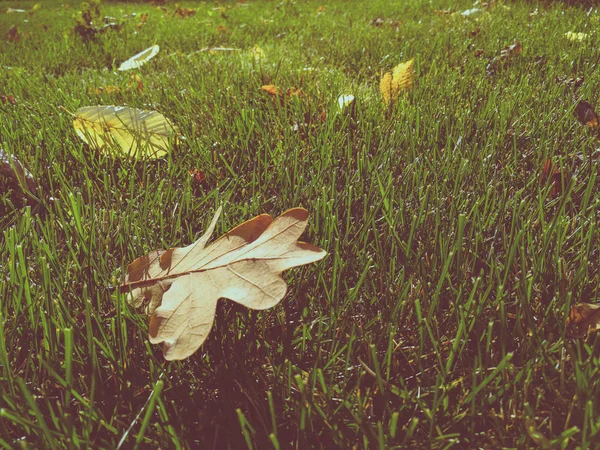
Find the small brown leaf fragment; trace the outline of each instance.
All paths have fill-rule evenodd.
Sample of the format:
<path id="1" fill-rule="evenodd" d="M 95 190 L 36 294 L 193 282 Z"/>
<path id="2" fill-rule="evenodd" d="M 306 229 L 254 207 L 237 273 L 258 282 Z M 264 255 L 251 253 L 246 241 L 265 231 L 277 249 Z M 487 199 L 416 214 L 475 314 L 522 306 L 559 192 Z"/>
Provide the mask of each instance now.
<path id="1" fill-rule="evenodd" d="M 476 49 L 474 53 L 474 56 L 477 58 L 479 58 L 483 56 L 484 54 L 484 50 L 480 49 Z"/>
<path id="2" fill-rule="evenodd" d="M 599 124 L 598 116 L 596 114 L 592 106 L 589 102 L 585 101 L 579 101 L 574 111 L 574 115 L 582 124 L 592 128 L 598 128 Z"/>
<path id="3" fill-rule="evenodd" d="M 321 5 L 317 8 L 317 12 L 318 14 L 321 13 L 325 12 L 326 10 L 325 6 Z"/>
<path id="4" fill-rule="evenodd" d="M 16 25 L 12 27 L 11 27 L 6 34 L 6 39 L 9 41 L 13 42 L 17 42 L 21 39 L 20 35 L 18 31 L 18 27 Z"/>
<path id="5" fill-rule="evenodd" d="M 189 172 L 191 177 L 195 183 L 201 183 L 205 181 L 206 177 L 205 173 L 198 169 L 194 169 Z"/>
<path id="6" fill-rule="evenodd" d="M 567 336 L 573 338 L 584 338 L 591 332 L 595 332 L 600 331 L 600 305 L 596 304 L 579 303 L 572 306 L 569 315 L 567 322 Z"/>
<path id="7" fill-rule="evenodd" d="M 0 102 L 3 104 L 7 104 L 16 105 L 17 103 L 16 99 L 14 96 L 10 95 L 0 95 Z"/>
<path id="8" fill-rule="evenodd" d="M 292 87 L 287 90 L 287 95 L 290 97 L 294 96 L 297 97 L 302 97 L 303 95 L 303 93 L 300 88 Z"/>
<path id="9" fill-rule="evenodd" d="M 229 33 L 228 32 L 228 30 L 226 26 L 220 24 L 220 25 L 217 26 L 217 32 L 223 34 Z"/>
<path id="10" fill-rule="evenodd" d="M 520 55 L 522 52 L 522 44 L 517 40 L 512 45 L 506 46 L 502 51 L 501 49 L 500 55 L 490 60 L 486 68 L 486 75 L 489 76 L 493 75 L 501 65 L 505 65 L 516 56 Z"/>
<path id="11" fill-rule="evenodd" d="M 261 87 L 261 91 L 262 90 L 273 96 L 277 96 L 279 93 L 279 91 L 276 86 L 272 85 L 264 85 Z"/>
<path id="12" fill-rule="evenodd" d="M 516 56 L 521 54 L 522 52 L 522 47 L 521 42 L 517 40 L 514 44 L 507 46 L 501 51 L 500 56 L 503 58 L 508 58 Z"/>
<path id="13" fill-rule="evenodd" d="M 186 18 L 190 17 L 196 14 L 197 11 L 193 9 L 186 8 L 182 8 L 179 4 L 176 4 L 176 8 L 173 14 L 174 14 L 175 17 Z"/>
<path id="14" fill-rule="evenodd" d="M 540 182 L 543 186 L 549 179 L 552 183 L 552 187 L 548 195 L 552 198 L 556 197 L 562 193 L 562 188 L 561 173 L 558 167 L 554 164 L 550 158 L 547 158 L 544 164 L 544 166 L 540 175 Z"/>
<path id="15" fill-rule="evenodd" d="M 140 21 L 137 25 L 136 28 L 139 30 L 145 25 L 148 18 L 148 14 L 146 13 L 144 13 L 140 15 Z"/>

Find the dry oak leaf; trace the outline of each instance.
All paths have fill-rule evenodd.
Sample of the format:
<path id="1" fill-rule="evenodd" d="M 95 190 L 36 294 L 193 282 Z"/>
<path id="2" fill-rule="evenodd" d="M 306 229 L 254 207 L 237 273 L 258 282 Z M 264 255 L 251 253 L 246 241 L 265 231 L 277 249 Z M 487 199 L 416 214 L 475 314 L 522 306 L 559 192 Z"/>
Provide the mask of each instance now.
<path id="1" fill-rule="evenodd" d="M 260 215 L 243 223 L 207 246 L 221 211 L 220 207 L 204 235 L 194 243 L 186 247 L 154 251 L 134 261 L 128 266 L 125 280 L 121 287 L 121 292 L 131 291 L 130 303 L 137 307 L 145 306 L 150 317 L 149 339 L 152 344 L 163 344 L 163 353 L 166 360 L 180 360 L 191 356 L 204 342 L 213 324 L 218 298 L 230 299 L 252 309 L 262 310 L 275 306 L 285 296 L 287 285 L 280 275 L 284 270 L 318 261 L 326 255 L 325 251 L 311 244 L 297 241 L 307 226 L 308 212 L 301 208 L 290 209 L 274 220 L 267 214 Z"/>
<path id="2" fill-rule="evenodd" d="M 407 90 L 412 86 L 414 75 L 413 69 L 414 59 L 408 61 L 397 65 L 392 72 L 385 73 L 380 80 L 380 90 L 382 97 L 386 104 L 398 98 L 401 93 Z"/>
<path id="3" fill-rule="evenodd" d="M 575 338 L 583 338 L 587 336 L 589 332 L 595 332 L 600 331 L 600 305 L 584 303 L 579 303 L 571 306 L 569 317 L 567 321 L 567 336 Z"/>

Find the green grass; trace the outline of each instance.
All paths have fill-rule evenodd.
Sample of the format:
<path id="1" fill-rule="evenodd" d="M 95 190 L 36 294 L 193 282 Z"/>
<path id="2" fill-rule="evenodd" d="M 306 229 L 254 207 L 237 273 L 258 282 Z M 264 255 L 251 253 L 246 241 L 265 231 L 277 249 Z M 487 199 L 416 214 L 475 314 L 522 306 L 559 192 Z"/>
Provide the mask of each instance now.
<path id="1" fill-rule="evenodd" d="M 124 437 L 122 448 L 528 448 L 598 448 L 600 444 L 600 341 L 594 334 L 585 342 L 566 338 L 566 319 L 571 303 L 596 300 L 600 281 L 599 260 L 597 137 L 573 117 L 573 88 L 556 78 L 585 77 L 579 96 L 599 105 L 599 11 L 556 3 L 496 2 L 484 12 L 467 17 L 435 14 L 435 10 L 463 11 L 474 6 L 467 0 L 332 2 L 318 15 L 319 1 L 188 3 L 198 14 L 183 20 L 147 4 L 101 3 L 102 15 L 117 17 L 124 27 L 86 43 L 72 31 L 79 4 L 45 0 L 34 14 L 3 14 L 7 7 L 30 9 L 36 1 L 0 3 L 0 95 L 14 95 L 17 105 L 0 102 L 0 146 L 20 159 L 38 179 L 40 206 L 34 209 L 10 202 L 11 195 L 0 192 L 0 447 L 7 448 L 115 448 Z M 215 325 L 203 347 L 187 361 L 167 363 L 147 339 L 147 319 L 129 306 L 117 288 L 127 263 L 153 249 L 187 245 L 200 235 L 220 203 L 225 207 L 216 236 L 260 212 L 276 215 L 293 206 L 304 206 L 312 213 L 305 239 L 329 251 L 324 261 L 285 273 L 290 289 L 285 299 L 271 311 L 255 312 L 225 300 L 219 303 Z M 87 147 L 74 133 L 70 111 L 100 103 L 156 109 L 175 122 L 187 139 L 164 160 L 134 162 L 101 154 Z M 378 96 L 380 72 L 415 57 L 415 87 L 389 109 Z M 137 71 L 145 87 L 138 91 L 130 73 L 115 70 L 122 61 L 155 43 L 162 47 L 157 57 Z M 547 157 L 564 169 L 559 196 L 548 195 L 552 185 L 539 179 Z M 524 52 L 487 77 L 486 63 L 518 39 Z M 265 84 L 300 88 L 304 96 L 279 103 L 259 88 Z M 353 112 L 336 113 L 337 97 L 347 92 L 358 98 Z M 566 31 L 589 33 L 585 43 L 571 43 L 563 37 Z M 205 186 L 195 185 L 188 173 L 197 168 L 206 174 Z M 236 47 L 236 52 L 196 52 L 212 46 Z M 398 21 L 398 25 L 371 26 L 376 16 Z M 17 24 L 21 41 L 7 41 L 4 35 Z M 120 92 L 95 94 L 96 87 L 120 86 Z M 250 50 L 258 44 L 266 58 L 256 62 Z M 150 15 L 144 27 L 135 28 L 143 11 Z"/>

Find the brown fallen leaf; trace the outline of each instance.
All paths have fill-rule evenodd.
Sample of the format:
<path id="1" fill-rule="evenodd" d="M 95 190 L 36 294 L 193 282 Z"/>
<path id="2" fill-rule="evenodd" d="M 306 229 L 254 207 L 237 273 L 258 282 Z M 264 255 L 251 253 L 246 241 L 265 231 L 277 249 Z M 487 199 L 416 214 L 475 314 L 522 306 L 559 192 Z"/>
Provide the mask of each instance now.
<path id="1" fill-rule="evenodd" d="M 17 42 L 21 39 L 20 35 L 18 31 L 18 27 L 16 25 L 12 27 L 11 27 L 6 34 L 6 38 L 8 41 Z"/>
<path id="2" fill-rule="evenodd" d="M 558 167 L 554 164 L 550 158 L 547 158 L 544 164 L 544 166 L 540 175 L 540 182 L 543 186 L 549 180 L 551 181 L 552 187 L 548 195 L 552 198 L 556 197 L 562 193 L 561 173 Z"/>
<path id="3" fill-rule="evenodd" d="M 582 124 L 592 128 L 598 128 L 599 124 L 599 120 L 597 115 L 594 110 L 591 104 L 586 101 L 579 101 L 574 111 L 574 115 Z"/>
<path id="4" fill-rule="evenodd" d="M 297 241 L 307 226 L 308 212 L 301 208 L 290 209 L 274 220 L 265 213 L 241 224 L 211 244 L 207 245 L 216 225 L 221 209 L 219 208 L 205 234 L 194 243 L 186 247 L 155 251 L 134 261 L 128 266 L 125 280 L 120 288 L 122 292 L 132 291 L 129 302 L 138 307 L 145 306 L 150 317 L 149 338 L 152 344 L 163 343 L 163 353 L 166 360 L 179 360 L 191 356 L 206 339 L 213 324 L 218 298 L 227 298 L 252 309 L 263 310 L 274 306 L 284 297 L 288 286 L 281 276 L 282 272 L 293 267 L 307 264 L 320 260 L 326 255 L 325 251 L 311 244 Z"/>
<path id="5" fill-rule="evenodd" d="M 279 93 L 279 91 L 276 86 L 272 85 L 264 85 L 261 87 L 261 91 L 262 90 L 273 96 L 277 96 Z"/>
<path id="6" fill-rule="evenodd" d="M 574 338 L 584 338 L 591 332 L 595 332 L 600 331 L 600 305 L 596 304 L 579 303 L 572 306 L 567 321 L 567 336 Z"/>
<path id="7" fill-rule="evenodd" d="M 507 58 L 519 55 L 522 53 L 522 44 L 517 40 L 514 44 L 507 46 L 500 52 L 500 56 L 503 58 Z"/>
<path id="8" fill-rule="evenodd" d="M 140 21 L 137 25 L 136 27 L 139 31 L 146 23 L 148 18 L 148 14 L 146 13 L 142 13 L 140 16 Z"/>
<path id="9" fill-rule="evenodd" d="M 0 102 L 3 104 L 7 104 L 16 105 L 17 103 L 16 98 L 12 95 L 0 95 Z"/>

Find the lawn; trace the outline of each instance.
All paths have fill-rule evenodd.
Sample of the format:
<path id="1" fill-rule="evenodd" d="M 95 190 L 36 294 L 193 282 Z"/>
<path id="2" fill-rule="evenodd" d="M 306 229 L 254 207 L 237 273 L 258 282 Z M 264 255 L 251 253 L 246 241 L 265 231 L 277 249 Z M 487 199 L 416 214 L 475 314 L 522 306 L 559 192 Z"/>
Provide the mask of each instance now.
<path id="1" fill-rule="evenodd" d="M 115 23 L 100 33 L 74 27 L 86 8 L 75 1 L 11 1 L 0 2 L 0 147 L 26 165 L 38 185 L 31 197 L 16 198 L 19 187 L 0 174 L 0 446 L 4 448 L 235 448 L 600 448 L 600 338 L 592 331 L 584 339 L 572 339 L 567 322 L 573 304 L 596 303 L 600 281 L 598 210 L 600 199 L 598 126 L 579 123 L 576 106 L 584 99 L 594 108 L 600 97 L 600 13 L 595 7 L 520 0 L 472 4 L 471 0 L 278 1 L 151 3 L 102 2 L 92 27 Z M 203 234 L 219 205 L 223 207 L 215 237 L 262 213 L 276 216 L 295 206 L 311 212 L 303 239 L 329 252 L 323 260 L 284 272 L 289 292 L 275 308 L 257 311 L 220 299 L 212 332 L 197 352 L 183 361 L 164 361 L 161 347 L 148 343 L 148 317 L 128 304 L 119 287 L 129 263 L 152 250 L 187 246 Z M 86 145 L 73 129 L 73 115 L 79 107 L 117 104 L 161 112 L 184 136 L 160 159 L 132 159 Z M 380 94 L 381 74 L 414 58 L 414 81 L 388 104 Z M 160 53 L 137 70 L 117 71 L 121 62 L 157 43 Z M 340 111 L 338 97 L 352 94 L 354 103 Z M 260 88 L 275 85 L 277 95 Z"/>

